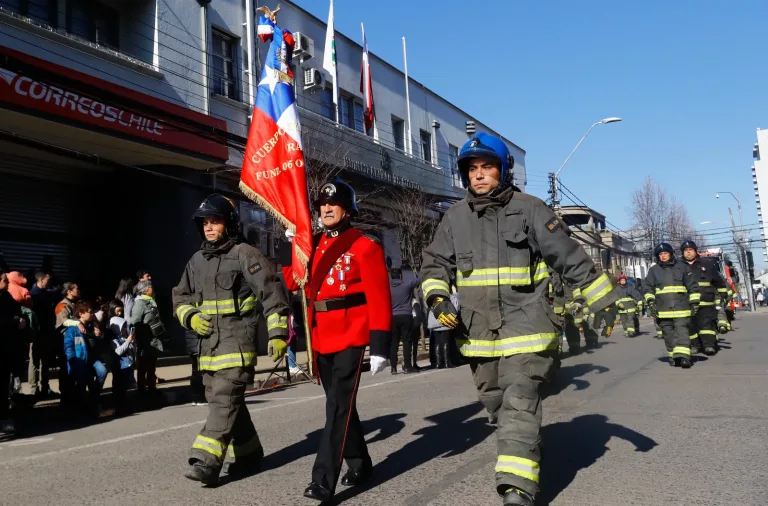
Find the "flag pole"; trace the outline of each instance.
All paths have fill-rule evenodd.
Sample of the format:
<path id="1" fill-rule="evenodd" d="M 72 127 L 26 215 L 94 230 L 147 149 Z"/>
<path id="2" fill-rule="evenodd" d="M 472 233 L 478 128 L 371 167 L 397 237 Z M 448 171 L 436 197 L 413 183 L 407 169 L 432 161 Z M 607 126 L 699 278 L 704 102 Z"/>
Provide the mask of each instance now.
<path id="1" fill-rule="evenodd" d="M 406 144 L 409 155 L 413 156 L 413 149 L 411 127 L 410 95 L 409 94 L 409 82 L 407 60 L 406 37 L 402 36 L 403 46 L 404 67 L 405 81 L 406 100 L 407 118 L 407 144 Z"/>
<path id="2" fill-rule="evenodd" d="M 315 375 L 314 358 L 314 354 L 312 346 L 311 333 L 311 326 L 308 317 L 307 295 L 305 286 L 300 287 L 300 294 L 302 305 L 305 336 L 306 346 L 306 350 L 308 361 L 308 373 L 310 377 L 314 378 L 314 381 L 319 384 L 319 375 Z"/>
<path id="3" fill-rule="evenodd" d="M 339 97 L 338 74 L 336 48 L 335 39 L 334 16 L 334 9 L 333 0 L 330 0 L 329 14 L 327 24 L 324 54 L 323 68 L 331 74 L 333 79 L 333 101 L 335 113 L 335 119 L 336 123 L 340 123 L 339 104 Z"/>

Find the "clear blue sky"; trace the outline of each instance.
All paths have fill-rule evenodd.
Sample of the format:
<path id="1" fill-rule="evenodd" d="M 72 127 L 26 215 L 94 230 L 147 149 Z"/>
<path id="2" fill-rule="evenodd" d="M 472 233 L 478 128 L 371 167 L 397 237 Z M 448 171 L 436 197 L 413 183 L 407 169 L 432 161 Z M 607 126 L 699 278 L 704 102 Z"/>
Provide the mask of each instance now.
<path id="1" fill-rule="evenodd" d="M 453 0 L 362 2 L 358 0 L 335 0 L 336 29 L 359 40 L 360 22 L 364 21 L 370 50 L 402 69 L 401 35 L 407 37 L 410 75 L 505 135 L 527 151 L 528 192 L 546 199 L 546 173 L 556 170 L 589 126 L 605 116 L 621 116 L 624 122 L 596 127 L 560 175 L 564 184 L 619 228 L 630 227 L 628 208 L 631 190 L 649 175 L 685 204 L 696 227 L 703 221 L 716 222 L 700 229 L 727 226 L 729 204 L 736 204 L 728 195 L 715 200 L 717 190 L 741 194 L 745 225 L 758 222 L 750 171 L 756 127 L 767 127 L 768 67 L 766 63 L 768 4 L 765 0 L 652 0 L 644 2 L 551 0 L 546 2 L 511 0 L 472 2 Z M 298 4 L 325 21 L 328 13 L 328 0 L 297 0 Z M 762 265 L 762 250 L 755 250 L 755 259 Z"/>

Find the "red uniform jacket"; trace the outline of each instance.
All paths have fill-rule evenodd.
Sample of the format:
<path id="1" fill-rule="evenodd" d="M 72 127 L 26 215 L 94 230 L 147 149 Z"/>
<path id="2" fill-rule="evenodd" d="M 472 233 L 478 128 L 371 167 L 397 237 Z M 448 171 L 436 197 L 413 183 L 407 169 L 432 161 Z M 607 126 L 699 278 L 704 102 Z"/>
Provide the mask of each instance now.
<path id="1" fill-rule="evenodd" d="M 316 268 L 324 252 L 336 238 L 322 233 L 317 242 L 309 278 L 319 275 L 325 277 L 316 300 L 320 301 L 346 297 L 353 294 L 364 293 L 366 297 L 366 304 L 354 307 L 324 312 L 314 312 L 314 320 L 311 332 L 313 350 L 318 353 L 325 354 L 337 352 L 350 347 L 371 345 L 371 354 L 387 358 L 391 331 L 392 313 L 389 277 L 385 262 L 383 249 L 379 242 L 369 236 L 359 237 L 346 252 L 338 258 L 330 272 L 317 273 Z M 295 282 L 290 267 L 283 267 L 284 277 L 289 290 L 293 291 L 299 288 Z"/>

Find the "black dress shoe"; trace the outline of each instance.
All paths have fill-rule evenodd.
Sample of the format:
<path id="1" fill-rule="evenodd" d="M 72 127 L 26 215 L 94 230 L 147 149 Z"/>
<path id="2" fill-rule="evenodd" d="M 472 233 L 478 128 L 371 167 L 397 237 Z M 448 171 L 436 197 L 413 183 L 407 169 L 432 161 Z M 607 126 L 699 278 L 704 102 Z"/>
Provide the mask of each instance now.
<path id="1" fill-rule="evenodd" d="M 341 485 L 350 487 L 359 485 L 363 483 L 369 479 L 372 475 L 372 467 L 365 467 L 361 468 L 350 469 L 345 473 L 341 480 Z"/>
<path id="2" fill-rule="evenodd" d="M 333 492 L 315 482 L 311 482 L 309 486 L 305 490 L 303 495 L 308 498 L 316 500 L 321 501 L 321 502 L 330 500 L 333 496 Z"/>

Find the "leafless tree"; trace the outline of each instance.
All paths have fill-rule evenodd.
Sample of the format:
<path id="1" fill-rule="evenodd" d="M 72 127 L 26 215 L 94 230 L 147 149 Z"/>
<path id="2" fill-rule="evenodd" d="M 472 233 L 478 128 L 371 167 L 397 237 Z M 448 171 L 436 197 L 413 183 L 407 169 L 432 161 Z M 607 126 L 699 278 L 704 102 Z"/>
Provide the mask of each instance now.
<path id="1" fill-rule="evenodd" d="M 649 176 L 640 188 L 634 190 L 631 197 L 632 205 L 630 210 L 634 228 L 640 230 L 640 237 L 635 241 L 640 248 L 649 251 L 657 244 L 662 241 L 667 241 L 676 246 L 686 239 L 693 239 L 701 249 L 705 244 L 704 237 L 695 229 L 685 206 L 669 193 Z"/>
<path id="2" fill-rule="evenodd" d="M 416 189 L 401 188 L 390 193 L 391 199 L 393 221 L 396 227 L 396 231 L 402 256 L 416 271 L 420 270 L 422 252 L 431 240 L 438 223 L 437 213 L 431 209 L 432 199 L 428 194 Z"/>

